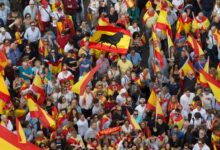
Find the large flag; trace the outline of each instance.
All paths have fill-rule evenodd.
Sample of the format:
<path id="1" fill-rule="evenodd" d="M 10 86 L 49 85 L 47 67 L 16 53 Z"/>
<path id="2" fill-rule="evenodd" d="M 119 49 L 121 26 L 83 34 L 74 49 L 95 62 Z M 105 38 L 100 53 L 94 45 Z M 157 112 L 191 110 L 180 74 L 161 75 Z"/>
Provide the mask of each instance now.
<path id="1" fill-rule="evenodd" d="M 193 50 L 196 56 L 200 56 L 205 54 L 204 53 L 201 47 L 196 40 L 190 33 L 187 38 L 186 44 L 187 42 L 188 46 L 189 44 L 190 46 Z"/>
<path id="2" fill-rule="evenodd" d="M 162 109 L 160 102 L 160 99 L 157 99 L 156 102 L 156 117 L 161 117 L 164 121 L 165 119 L 165 117 L 163 112 Z"/>
<path id="3" fill-rule="evenodd" d="M 172 113 L 170 116 L 169 120 L 169 124 L 172 125 L 177 125 L 180 130 L 181 130 L 184 124 L 184 119 L 182 115 L 180 113 L 177 117 L 176 113 Z"/>
<path id="4" fill-rule="evenodd" d="M 26 101 L 27 99 L 27 104 L 30 114 L 31 117 L 34 118 L 39 117 L 38 108 L 38 106 L 33 97 L 29 94 L 25 96 Z"/>
<path id="5" fill-rule="evenodd" d="M 201 72 L 200 74 L 199 72 L 199 80 L 200 84 L 206 87 L 208 86 L 208 83 L 206 79 Z M 206 73 L 209 73 L 209 58 L 208 58 L 205 65 L 203 69 Z"/>
<path id="6" fill-rule="evenodd" d="M 220 62 L 217 67 L 217 80 L 220 81 Z"/>
<path id="7" fill-rule="evenodd" d="M 124 1 L 128 8 L 130 8 L 134 6 L 135 2 L 134 0 L 124 0 Z"/>
<path id="8" fill-rule="evenodd" d="M 168 44 L 168 48 L 170 48 L 174 46 L 172 39 L 168 33 L 167 34 L 167 38 Z"/>
<path id="9" fill-rule="evenodd" d="M 136 121 L 133 116 L 132 117 L 127 109 L 126 108 L 126 113 L 129 121 L 133 128 L 133 129 L 137 130 L 141 130 L 140 126 L 139 125 Z"/>
<path id="10" fill-rule="evenodd" d="M 4 70 L 6 66 L 8 61 L 7 62 L 7 57 L 5 55 L 1 50 L 0 52 L 0 75 L 4 75 Z"/>
<path id="11" fill-rule="evenodd" d="M 154 48 L 154 52 L 155 56 L 158 61 L 161 68 L 163 69 L 164 68 L 163 55 L 162 57 L 161 52 L 158 44 L 156 35 L 154 27 L 152 27 L 152 37 Z"/>
<path id="12" fill-rule="evenodd" d="M 200 73 L 206 78 L 206 82 L 207 81 L 209 86 L 212 91 L 217 102 L 220 104 L 220 91 L 219 93 L 220 89 L 220 82 L 219 82 L 212 77 L 211 78 L 210 74 L 206 73 L 204 70 L 200 70 Z"/>
<path id="13" fill-rule="evenodd" d="M 104 51 L 114 52 L 115 53 L 126 54 L 130 43 L 131 37 L 129 36 L 131 36 L 130 32 L 121 28 L 110 26 L 97 26 L 96 31 L 92 37 L 91 38 L 88 47 Z"/>
<path id="14" fill-rule="evenodd" d="M 153 14 L 149 14 L 148 10 L 144 15 L 143 18 L 143 23 L 146 24 L 147 20 L 152 17 L 157 16 L 159 15 L 155 12 Z"/>
<path id="15" fill-rule="evenodd" d="M 98 21 L 98 26 L 110 26 L 111 25 L 108 19 L 103 16 L 101 16 Z"/>
<path id="16" fill-rule="evenodd" d="M 147 102 L 146 109 L 149 110 L 155 110 L 156 108 L 156 101 L 157 97 L 155 89 L 152 89 L 150 96 Z"/>
<path id="17" fill-rule="evenodd" d="M 195 72 L 193 66 L 193 65 L 190 60 L 189 57 L 184 64 L 180 69 L 179 72 L 183 75 L 181 76 L 186 76 L 189 71 L 193 73 L 194 73 L 195 76 Z"/>
<path id="18" fill-rule="evenodd" d="M 10 95 L 7 87 L 3 77 L 4 76 L 0 75 L 0 88 L 1 86 L 0 91 L 0 100 L 2 100 L 7 103 L 10 102 Z"/>
<path id="19" fill-rule="evenodd" d="M 39 106 L 38 107 L 39 119 L 40 119 L 43 126 L 43 127 L 47 128 L 50 127 L 55 128 L 56 127 L 56 123 L 50 115 L 43 109 Z"/>
<path id="20" fill-rule="evenodd" d="M 172 32 L 170 24 L 168 21 L 168 15 L 166 11 L 166 10 L 161 9 L 156 23 L 156 29 L 160 29 L 165 36 L 167 32 L 170 36 L 172 39 Z"/>
<path id="21" fill-rule="evenodd" d="M 122 130 L 121 126 L 117 126 L 117 127 L 110 128 L 103 130 L 101 130 L 97 133 L 96 138 L 98 139 L 103 135 L 108 135 L 120 132 Z"/>
<path id="22" fill-rule="evenodd" d="M 3 150 L 41 150 L 41 149 L 34 145 L 29 142 L 25 143 L 20 143 L 18 142 L 16 134 L 13 133 L 6 128 L 0 125 L 0 149 Z"/>
<path id="23" fill-rule="evenodd" d="M 39 73 L 36 73 L 35 77 L 32 84 L 32 89 L 37 96 L 37 102 L 40 106 L 41 105 L 44 103 L 45 98 L 45 94 L 43 82 L 41 78 Z"/>
<path id="24" fill-rule="evenodd" d="M 20 123 L 20 122 L 16 117 L 16 129 L 18 138 L 18 142 L 21 143 L 26 143 L 27 142 L 25 134 L 23 129 Z"/>
<path id="25" fill-rule="evenodd" d="M 71 91 L 77 94 L 82 95 L 83 95 L 85 89 L 89 82 L 92 78 L 101 65 L 102 64 L 97 64 L 99 65 L 95 65 L 97 66 L 95 67 L 89 72 L 80 79 L 77 83 L 73 85 L 71 90 L 73 90 Z"/>
<path id="26" fill-rule="evenodd" d="M 47 60 L 45 60 L 49 66 L 49 68 L 52 74 L 56 74 L 55 75 L 59 73 L 60 71 L 61 73 L 62 67 L 62 60 L 61 59 L 57 61 L 59 62 L 51 62 Z"/>

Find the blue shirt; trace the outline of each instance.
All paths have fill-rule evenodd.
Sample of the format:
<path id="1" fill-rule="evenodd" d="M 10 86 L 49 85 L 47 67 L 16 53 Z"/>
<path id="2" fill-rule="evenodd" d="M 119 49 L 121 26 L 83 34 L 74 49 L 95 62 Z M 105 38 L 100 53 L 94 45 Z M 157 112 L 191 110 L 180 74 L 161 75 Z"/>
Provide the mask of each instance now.
<path id="1" fill-rule="evenodd" d="M 18 66 L 19 76 L 25 80 L 28 80 L 29 78 L 23 75 L 23 72 L 29 75 L 32 75 L 32 71 L 31 67 L 27 67 L 25 70 L 22 66 Z"/>
<path id="2" fill-rule="evenodd" d="M 9 52 L 9 59 L 12 61 L 12 65 L 17 65 L 15 64 L 19 61 L 22 54 L 18 48 L 16 50 L 10 49 Z"/>
<path id="3" fill-rule="evenodd" d="M 135 55 L 133 56 L 130 54 L 127 55 L 127 59 L 131 61 L 133 65 L 138 65 L 141 61 L 142 60 L 141 57 L 139 53 L 135 53 Z"/>
<path id="4" fill-rule="evenodd" d="M 86 59 L 86 61 L 81 61 L 79 65 L 80 75 L 81 77 L 83 74 L 83 72 L 89 72 L 90 71 L 90 67 L 91 63 L 89 59 Z"/>

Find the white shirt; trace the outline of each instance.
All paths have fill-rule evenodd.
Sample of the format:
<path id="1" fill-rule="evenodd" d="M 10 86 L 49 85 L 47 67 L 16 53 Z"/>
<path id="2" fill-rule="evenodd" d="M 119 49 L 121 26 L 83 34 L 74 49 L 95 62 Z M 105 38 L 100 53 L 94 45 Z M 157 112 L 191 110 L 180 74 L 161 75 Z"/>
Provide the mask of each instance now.
<path id="1" fill-rule="evenodd" d="M 84 93 L 81 97 L 80 95 L 79 103 L 80 107 L 89 110 L 87 109 L 91 109 L 93 105 L 92 106 L 93 98 L 93 97 L 91 93 L 87 94 L 89 93 Z M 86 103 L 84 106 L 83 102 L 84 94 L 86 94 L 85 98 L 86 96 Z"/>
<path id="2" fill-rule="evenodd" d="M 207 95 L 204 93 L 203 92 L 201 98 L 203 105 L 203 107 L 206 109 L 211 109 L 212 107 L 213 100 L 214 102 L 215 100 L 214 96 L 210 93 L 207 94 Z"/>
<path id="3" fill-rule="evenodd" d="M 194 93 L 190 93 L 190 96 L 188 97 L 187 98 L 186 94 L 183 94 L 180 98 L 180 103 L 183 108 L 183 110 L 186 114 L 183 116 L 186 117 L 185 115 L 187 115 L 187 117 L 190 111 L 189 103 L 190 104 L 192 104 L 193 99 L 195 96 L 195 94 Z"/>
<path id="4" fill-rule="evenodd" d="M 140 105 L 136 106 L 135 110 L 137 110 L 139 115 L 142 115 L 143 119 L 145 117 L 145 113 L 146 105 L 142 106 L 139 104 Z"/>
<path id="5" fill-rule="evenodd" d="M 77 122 L 78 130 L 79 135 L 83 137 L 88 129 L 88 121 L 86 119 L 83 121 L 79 119 Z"/>
<path id="6" fill-rule="evenodd" d="M 200 148 L 198 143 L 194 145 L 193 150 L 210 150 L 210 149 L 205 143 L 204 146 L 201 148 Z"/>
<path id="7" fill-rule="evenodd" d="M 3 43 L 5 39 L 11 40 L 11 35 L 7 32 L 5 32 L 4 36 L 1 32 L 0 35 L 0 43 Z"/>
<path id="8" fill-rule="evenodd" d="M 184 1 L 182 0 L 172 0 L 172 4 L 173 4 L 175 8 L 174 7 L 174 12 L 178 12 L 176 11 L 180 9 L 178 7 L 182 5 L 182 10 L 184 6 Z"/>
<path id="9" fill-rule="evenodd" d="M 116 11 L 117 11 L 118 14 L 126 15 L 127 13 L 127 5 L 122 1 L 120 5 L 119 2 L 116 2 L 114 6 Z"/>
<path id="10" fill-rule="evenodd" d="M 34 30 L 30 29 L 32 28 L 30 26 L 25 32 L 24 37 L 25 39 L 31 42 L 35 42 L 39 40 L 41 38 L 41 34 L 39 28 L 37 27 L 36 26 Z"/>
<path id="11" fill-rule="evenodd" d="M 31 16 L 31 19 L 34 20 L 36 19 L 37 13 L 38 10 L 36 5 L 35 4 L 33 9 L 32 10 L 29 4 L 28 6 L 26 6 L 23 12 L 23 17 L 25 17 L 25 16 L 28 12 Z"/>
<path id="12" fill-rule="evenodd" d="M 59 73 L 57 78 L 58 78 L 59 81 L 71 79 L 72 78 L 73 79 L 74 78 L 71 72 L 70 71 L 66 71 L 66 73 L 62 72 Z"/>
<path id="13" fill-rule="evenodd" d="M 41 18 L 43 22 L 49 22 L 50 21 L 50 17 L 52 12 L 50 7 L 49 4 L 47 8 L 43 8 L 42 6 L 39 6 L 39 10 L 41 14 Z"/>
<path id="14" fill-rule="evenodd" d="M 73 50 L 74 48 L 74 46 L 68 43 L 67 43 L 64 48 L 64 52 L 66 53 L 70 50 Z"/>
<path id="15" fill-rule="evenodd" d="M 53 27 L 56 27 L 57 25 L 57 21 L 63 16 L 64 16 L 63 10 L 62 13 L 58 13 L 58 11 L 56 11 L 52 13 L 53 21 Z"/>
<path id="16" fill-rule="evenodd" d="M 202 110 L 198 110 L 197 108 L 193 110 L 192 113 L 192 117 L 194 117 L 194 114 L 198 112 L 199 112 L 204 120 L 206 117 L 206 110 L 202 108 L 200 109 Z"/>
<path id="17" fill-rule="evenodd" d="M 116 97 L 116 101 L 121 107 L 122 104 L 126 102 L 126 97 L 122 97 L 120 94 Z"/>
<path id="18" fill-rule="evenodd" d="M 130 125 L 129 124 L 128 128 L 124 125 L 122 125 L 122 131 L 127 134 L 130 134 L 132 130 L 132 126 Z"/>
<path id="19" fill-rule="evenodd" d="M 2 123 L 1 125 L 11 131 L 13 130 L 13 126 L 10 120 L 8 119 L 6 124 L 4 123 L 5 124 Z"/>
<path id="20" fill-rule="evenodd" d="M 140 28 L 138 27 L 134 28 L 133 26 L 129 26 L 128 29 L 130 31 L 131 35 L 135 32 L 140 32 Z"/>

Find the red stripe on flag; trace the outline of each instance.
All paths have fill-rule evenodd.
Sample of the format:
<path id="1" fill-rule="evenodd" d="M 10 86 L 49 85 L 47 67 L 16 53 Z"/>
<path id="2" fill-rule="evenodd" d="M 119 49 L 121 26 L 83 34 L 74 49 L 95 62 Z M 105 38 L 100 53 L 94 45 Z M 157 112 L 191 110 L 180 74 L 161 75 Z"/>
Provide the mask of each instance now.
<path id="1" fill-rule="evenodd" d="M 7 104 L 10 100 L 10 96 L 5 94 L 1 92 L 0 93 L 0 99 L 6 102 Z"/>
<path id="2" fill-rule="evenodd" d="M 97 26 L 96 31 L 99 31 L 97 30 L 102 31 L 111 32 L 115 32 L 115 33 L 120 31 L 121 32 L 128 36 L 131 36 L 130 32 L 121 28 L 110 26 Z"/>

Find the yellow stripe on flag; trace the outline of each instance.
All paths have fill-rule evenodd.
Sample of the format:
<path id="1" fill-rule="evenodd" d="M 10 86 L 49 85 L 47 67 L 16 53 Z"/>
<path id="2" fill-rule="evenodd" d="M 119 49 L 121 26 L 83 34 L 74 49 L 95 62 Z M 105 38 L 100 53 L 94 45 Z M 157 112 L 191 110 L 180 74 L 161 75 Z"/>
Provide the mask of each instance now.
<path id="1" fill-rule="evenodd" d="M 18 138 L 18 142 L 21 143 L 26 143 L 27 142 L 25 134 L 23 129 L 20 123 L 20 122 L 16 117 L 16 129 Z"/>
<path id="2" fill-rule="evenodd" d="M 16 147 L 8 142 L 2 138 L 0 136 L 0 146 L 1 148 L 0 149 L 5 150 L 21 150 L 21 149 Z"/>

